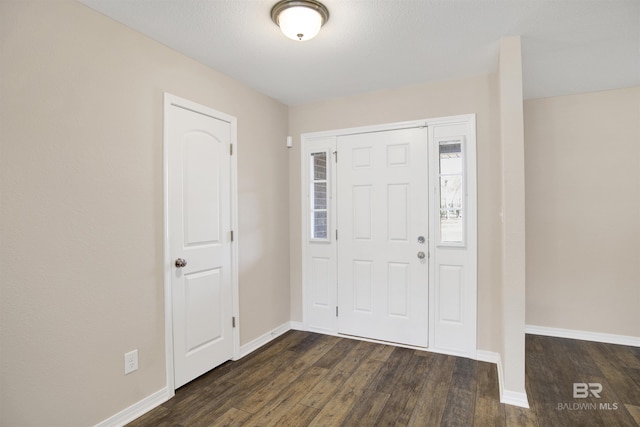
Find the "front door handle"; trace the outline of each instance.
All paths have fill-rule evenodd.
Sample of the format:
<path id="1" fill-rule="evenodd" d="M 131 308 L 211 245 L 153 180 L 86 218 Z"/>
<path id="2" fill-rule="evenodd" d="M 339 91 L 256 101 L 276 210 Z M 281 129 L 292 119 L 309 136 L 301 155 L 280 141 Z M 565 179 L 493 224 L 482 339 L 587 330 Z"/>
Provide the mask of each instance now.
<path id="1" fill-rule="evenodd" d="M 425 254 L 423 251 L 419 251 L 417 254 L 417 257 L 420 259 L 424 259 L 426 255 Z"/>

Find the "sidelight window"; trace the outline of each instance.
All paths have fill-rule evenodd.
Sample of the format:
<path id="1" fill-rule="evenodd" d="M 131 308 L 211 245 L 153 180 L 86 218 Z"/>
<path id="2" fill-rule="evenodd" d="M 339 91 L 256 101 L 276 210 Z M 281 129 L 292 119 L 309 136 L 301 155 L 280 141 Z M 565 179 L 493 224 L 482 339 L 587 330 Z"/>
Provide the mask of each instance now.
<path id="1" fill-rule="evenodd" d="M 328 240 L 329 234 L 329 197 L 328 160 L 330 155 L 329 151 L 315 152 L 310 154 L 310 160 L 311 179 L 310 186 L 310 214 L 311 234 L 310 238 L 313 240 Z"/>
<path id="2" fill-rule="evenodd" d="M 439 187 L 440 205 L 439 226 L 440 244 L 464 245 L 465 220 L 466 210 L 465 202 L 464 157 L 463 142 L 462 138 L 451 138 L 439 142 Z"/>

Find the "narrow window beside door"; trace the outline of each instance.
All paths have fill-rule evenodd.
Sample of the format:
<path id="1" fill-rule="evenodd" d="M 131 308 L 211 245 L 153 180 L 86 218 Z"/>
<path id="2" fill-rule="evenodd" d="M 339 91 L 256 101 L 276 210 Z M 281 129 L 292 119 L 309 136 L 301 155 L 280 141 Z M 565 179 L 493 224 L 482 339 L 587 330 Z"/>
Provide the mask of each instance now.
<path id="1" fill-rule="evenodd" d="M 329 221 L 328 214 L 329 210 L 328 193 L 328 167 L 329 151 L 311 153 L 310 159 L 311 167 L 311 172 L 310 193 L 311 233 L 310 238 L 314 241 L 329 241 Z"/>
<path id="2" fill-rule="evenodd" d="M 463 142 L 462 138 L 444 140 L 439 142 L 439 178 L 440 208 L 440 244 L 464 245 L 464 234 L 465 200 Z"/>

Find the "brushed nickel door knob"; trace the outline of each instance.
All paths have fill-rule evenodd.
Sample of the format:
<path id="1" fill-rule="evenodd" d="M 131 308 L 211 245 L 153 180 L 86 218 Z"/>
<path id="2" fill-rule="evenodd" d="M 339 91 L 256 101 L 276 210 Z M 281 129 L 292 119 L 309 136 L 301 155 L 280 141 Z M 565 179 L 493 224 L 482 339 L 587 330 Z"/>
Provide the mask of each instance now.
<path id="1" fill-rule="evenodd" d="M 185 259 L 179 258 L 175 260 L 175 266 L 179 268 L 185 267 L 187 265 L 187 261 Z"/>

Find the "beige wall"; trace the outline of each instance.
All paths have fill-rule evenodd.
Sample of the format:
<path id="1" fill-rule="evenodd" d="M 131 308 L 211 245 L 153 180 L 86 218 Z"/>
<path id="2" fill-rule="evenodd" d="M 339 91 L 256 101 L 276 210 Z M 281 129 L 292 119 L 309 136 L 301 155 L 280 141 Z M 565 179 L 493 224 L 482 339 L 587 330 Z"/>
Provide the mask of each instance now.
<path id="1" fill-rule="evenodd" d="M 291 107 L 289 117 L 290 133 L 294 138 L 295 143 L 289 154 L 291 243 L 291 316 L 294 321 L 302 321 L 301 235 L 300 134 L 310 132 L 472 113 L 477 113 L 478 184 L 478 348 L 498 352 L 501 344 L 495 333 L 500 324 L 500 287 L 502 270 L 501 261 L 501 239 L 500 210 L 501 198 L 500 149 L 499 142 L 495 76 L 480 76 L 480 77 L 400 88 L 306 105 Z"/>
<path id="2" fill-rule="evenodd" d="M 294 107 L 285 106 L 128 29 L 75 2 L 0 1 L 0 203 L 0 425 L 94 425 L 165 386 L 162 233 L 162 93 L 166 91 L 238 117 L 239 215 L 241 342 L 245 343 L 289 320 L 301 321 L 300 133 L 470 113 L 477 113 L 478 173 L 478 349 L 504 352 L 503 326 L 509 313 L 500 309 L 511 296 L 504 293 L 503 226 L 501 219 L 503 175 L 498 79 L 495 75 L 407 87 Z M 527 324 L 639 336 L 640 209 L 640 88 L 525 102 Z M 141 366 L 133 375 L 123 376 L 123 353 L 137 347 Z M 286 153 L 285 135 L 294 135 L 295 146 Z"/>
<path id="3" fill-rule="evenodd" d="M 288 108 L 73 1 L 6 1 L 0 2 L 0 68 L 1 182 L 0 233 L 1 315 L 0 424 L 4 426 L 88 426 L 99 422 L 165 387 L 163 284 L 162 92 L 166 91 L 238 117 L 239 213 L 241 339 L 243 344 L 289 320 L 288 159 L 284 142 L 288 128 Z M 123 376 L 123 353 L 135 348 L 139 349 L 139 371 Z"/>
<path id="4" fill-rule="evenodd" d="M 640 337 L 640 87 L 617 90 L 525 101 L 527 256 L 526 323 L 533 325 Z"/>

